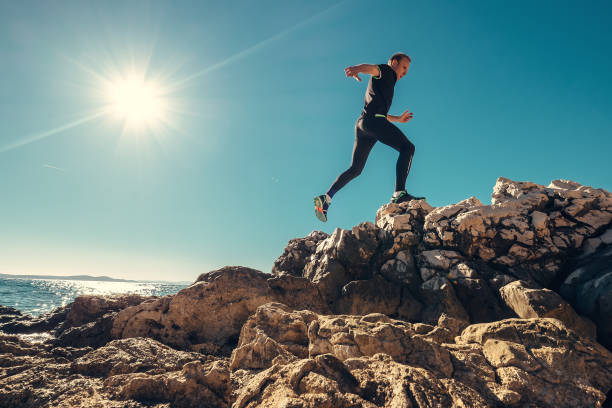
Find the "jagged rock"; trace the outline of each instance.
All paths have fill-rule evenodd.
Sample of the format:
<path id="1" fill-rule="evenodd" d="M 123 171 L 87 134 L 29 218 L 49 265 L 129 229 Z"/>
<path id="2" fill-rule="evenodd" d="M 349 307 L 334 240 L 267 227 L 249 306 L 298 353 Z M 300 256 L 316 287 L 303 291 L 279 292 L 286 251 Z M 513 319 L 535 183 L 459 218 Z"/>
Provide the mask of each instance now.
<path id="1" fill-rule="evenodd" d="M 146 300 L 156 300 L 156 296 L 144 296 L 133 294 L 119 294 L 104 296 L 80 295 L 66 309 L 65 320 L 57 325 L 53 332 L 57 338 L 52 340 L 54 344 L 61 346 L 84 347 L 100 347 L 111 340 L 111 331 L 114 319 L 118 311 L 141 303 Z"/>
<path id="2" fill-rule="evenodd" d="M 377 212 L 375 220 L 376 226 L 390 232 L 395 236 L 408 231 L 414 232 L 419 235 L 422 230 L 425 217 L 433 208 L 424 200 L 417 200 L 396 204 L 392 203 L 383 205 Z"/>
<path id="3" fill-rule="evenodd" d="M 500 177 L 494 189 L 492 206 L 480 206 L 475 202 L 463 202 L 431 211 L 425 218 L 424 229 L 424 241 L 430 248 L 443 247 L 457 250 L 469 258 L 479 258 L 505 269 L 512 275 L 526 270 L 531 278 L 543 285 L 551 284 L 564 261 L 571 253 L 581 246 L 584 240 L 612 221 L 612 194 L 603 190 L 598 190 L 567 182 L 553 181 L 549 187 L 540 186 L 529 182 L 516 182 Z M 520 279 L 525 277 L 515 276 Z"/>
<path id="4" fill-rule="evenodd" d="M 313 282 L 306 278 L 289 275 L 282 273 L 275 277 L 268 279 L 268 283 L 275 296 L 277 302 L 284 304 L 296 309 L 307 309 L 319 313 L 331 313 L 331 309 L 321 294 L 318 287 Z"/>
<path id="5" fill-rule="evenodd" d="M 321 252 L 326 253 L 336 258 L 345 265 L 352 265 L 354 270 L 355 267 L 368 265 L 378 246 L 379 240 L 377 228 L 371 222 L 365 222 L 355 227 L 350 231 L 346 230 L 336 229 L 332 235 L 327 239 L 321 242 L 317 248 L 317 255 Z"/>
<path id="6" fill-rule="evenodd" d="M 115 398 L 140 401 L 169 402 L 172 407 L 183 408 L 195 407 L 212 408 L 230 407 L 230 377 L 226 361 L 218 360 L 207 363 L 196 361 L 190 362 L 184 365 L 181 370 L 162 374 L 155 374 L 139 373 L 114 375 L 104 380 L 104 390 Z"/>
<path id="7" fill-rule="evenodd" d="M 337 302 L 335 309 L 336 313 L 345 314 L 363 315 L 376 312 L 382 313 L 388 315 L 392 315 L 396 313 L 401 301 L 401 287 L 388 282 L 379 276 L 377 276 L 372 279 L 368 280 L 353 281 L 345 285 L 342 290 L 342 296 Z"/>
<path id="8" fill-rule="evenodd" d="M 488 322 L 505 318 L 514 317 L 514 315 L 500 304 L 498 296 L 490 289 L 485 280 L 477 278 L 467 278 L 461 278 L 451 279 L 455 294 L 469 316 L 469 321 L 475 323 Z"/>
<path id="9" fill-rule="evenodd" d="M 469 321 L 469 316 L 460 301 L 458 300 L 453 287 L 449 280 L 443 277 L 434 277 L 425 282 L 421 285 L 420 296 L 425 306 L 421 318 L 424 323 L 435 324 L 443 313 L 449 316 L 456 318 L 460 320 Z"/>
<path id="10" fill-rule="evenodd" d="M 69 312 L 70 306 L 65 306 L 56 309 L 48 313 L 35 317 L 29 315 L 15 314 L 13 313 L 4 315 L 2 319 L 6 322 L 0 323 L 0 331 L 7 333 L 17 333 L 26 334 L 40 332 L 54 332 L 64 320 Z"/>
<path id="11" fill-rule="evenodd" d="M 304 269 L 304 277 L 315 283 L 326 303 L 334 310 L 337 299 L 341 296 L 343 286 L 352 281 L 373 278 L 373 270 L 372 263 L 376 261 L 374 256 L 385 240 L 385 232 L 369 222 L 365 222 L 349 230 L 336 229 L 329 237 L 319 242 L 317 249 Z"/>
<path id="12" fill-rule="evenodd" d="M 99 347 L 107 343 L 111 340 L 111 331 L 116 313 L 107 313 L 94 321 L 78 326 L 65 329 L 56 339 L 52 340 L 54 344 L 61 346 L 84 347 Z"/>
<path id="13" fill-rule="evenodd" d="M 329 237 L 329 235 L 321 231 L 314 231 L 304 238 L 297 238 L 290 240 L 283 253 L 274 263 L 272 270 L 272 275 L 279 275 L 285 273 L 296 276 L 303 276 L 303 270 L 310 257 L 315 251 L 319 242 Z"/>
<path id="14" fill-rule="evenodd" d="M 344 285 L 352 280 L 345 268 L 338 260 L 323 255 L 320 260 L 315 261 L 308 264 L 305 269 L 305 277 L 314 283 L 318 288 L 325 301 L 328 305 L 333 306 L 336 300 L 341 293 L 341 289 Z"/>
<path id="15" fill-rule="evenodd" d="M 422 251 L 420 254 L 421 264 L 426 266 L 430 268 L 434 268 L 440 270 L 447 271 L 449 270 L 458 263 L 463 260 L 463 256 L 459 253 L 455 251 L 443 250 L 436 250 Z"/>
<path id="16" fill-rule="evenodd" d="M 515 281 L 506 285 L 500 289 L 501 297 L 512 310 L 521 318 L 533 318 L 537 317 L 544 318 L 555 318 L 563 321 L 566 326 L 574 330 L 581 335 L 592 338 L 596 338 L 596 326 L 590 321 L 577 315 L 573 308 L 556 293 L 548 289 L 534 288 L 523 281 Z"/>
<path id="17" fill-rule="evenodd" d="M 255 369 L 266 369 L 278 361 L 289 362 L 298 358 L 308 358 L 308 325 L 316 318 L 316 314 L 309 311 L 300 311 L 292 312 L 290 308 L 280 303 L 271 303 L 260 306 L 257 310 L 249 319 L 242 328 L 238 345 L 232 354 L 229 367 L 233 370 L 238 368 Z"/>
<path id="18" fill-rule="evenodd" d="M 184 365 L 193 361 L 199 361 L 204 363 L 213 360 L 203 354 L 177 351 L 150 338 L 131 338 L 127 339 L 115 340 L 76 359 L 71 364 L 71 371 L 91 377 L 107 377 L 119 374 L 140 373 L 158 374 L 173 371 L 181 370 Z"/>
<path id="19" fill-rule="evenodd" d="M 159 297 L 153 296 L 146 296 L 135 294 L 117 294 L 105 296 L 83 295 L 77 297 L 71 304 L 67 315 L 64 322 L 58 329 L 58 334 L 69 328 L 80 326 L 86 323 L 94 322 L 97 319 L 111 312 L 117 312 L 127 307 L 137 305 L 146 300 L 154 300 Z"/>
<path id="20" fill-rule="evenodd" d="M 418 288 L 422 282 L 420 275 L 416 270 L 414 258 L 410 249 L 406 249 L 397 253 L 394 259 L 391 259 L 384 263 L 380 269 L 379 273 L 388 281 L 396 284 L 405 285 L 413 289 Z"/>
<path id="21" fill-rule="evenodd" d="M 447 243 L 454 243 L 459 237 L 456 231 L 452 231 L 449 227 L 453 218 L 468 211 L 482 207 L 482 203 L 474 197 L 459 202 L 459 203 L 437 208 L 428 213 L 424 220 L 423 229 L 423 238 L 425 243 L 433 247 L 438 246 L 443 246 Z M 463 228 L 476 233 L 480 233 L 484 232 L 484 224 L 477 218 L 473 218 L 474 222 L 470 226 L 467 222 L 463 224 Z"/>

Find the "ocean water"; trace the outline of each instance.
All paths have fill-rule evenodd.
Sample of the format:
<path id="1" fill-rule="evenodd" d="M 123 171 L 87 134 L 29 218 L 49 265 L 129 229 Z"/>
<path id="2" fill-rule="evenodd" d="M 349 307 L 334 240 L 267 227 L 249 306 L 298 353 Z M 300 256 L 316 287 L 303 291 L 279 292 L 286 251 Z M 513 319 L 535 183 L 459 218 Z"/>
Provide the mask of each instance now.
<path id="1" fill-rule="evenodd" d="M 176 293 L 190 284 L 186 282 L 182 283 L 146 281 L 128 282 L 87 281 L 83 280 L 9 278 L 0 277 L 0 305 L 9 306 L 19 310 L 23 313 L 36 316 L 72 302 L 76 297 L 83 294 L 98 295 L 105 295 L 123 293 L 133 293 L 144 295 L 162 296 Z"/>

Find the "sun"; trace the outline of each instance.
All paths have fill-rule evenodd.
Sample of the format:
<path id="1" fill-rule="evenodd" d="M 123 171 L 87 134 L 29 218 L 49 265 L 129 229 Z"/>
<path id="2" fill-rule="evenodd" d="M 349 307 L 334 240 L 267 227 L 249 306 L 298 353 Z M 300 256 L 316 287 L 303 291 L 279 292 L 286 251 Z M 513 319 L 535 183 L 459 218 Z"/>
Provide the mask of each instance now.
<path id="1" fill-rule="evenodd" d="M 125 78 L 121 78 L 108 82 L 107 97 L 110 106 L 110 110 L 119 118 L 125 121 L 126 128 L 153 128 L 165 119 L 167 112 L 167 104 L 164 97 L 162 88 L 156 83 L 152 81 L 147 81 L 142 77 L 136 75 Z"/>

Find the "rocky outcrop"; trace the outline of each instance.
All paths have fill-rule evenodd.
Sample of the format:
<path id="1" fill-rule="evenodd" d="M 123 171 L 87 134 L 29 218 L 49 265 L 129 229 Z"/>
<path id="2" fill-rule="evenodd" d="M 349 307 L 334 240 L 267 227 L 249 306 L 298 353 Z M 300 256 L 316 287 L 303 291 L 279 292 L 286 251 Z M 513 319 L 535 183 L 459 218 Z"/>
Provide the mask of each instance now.
<path id="1" fill-rule="evenodd" d="M 596 342 L 578 336 L 557 319 L 507 319 L 499 322 L 469 325 L 458 334 L 448 325 L 432 326 L 393 320 L 382 314 L 359 316 L 339 315 L 325 316 L 307 312 L 294 312 L 281 304 L 268 304 L 260 307 L 243 328 L 239 345 L 232 355 L 230 367 L 235 372 L 241 371 L 242 387 L 236 398 L 236 407 L 277 406 L 290 402 L 291 406 L 311 407 L 454 406 L 484 407 L 489 406 L 526 406 L 550 407 L 598 406 L 605 398 L 605 392 L 612 387 L 612 354 Z M 285 332 L 278 327 L 290 327 L 291 331 Z"/>
<path id="2" fill-rule="evenodd" d="M 591 321 L 597 326 L 597 338 L 608 346 L 612 324 L 609 313 L 601 313 L 610 309 L 609 294 L 612 280 L 608 266 L 612 251 L 612 194 L 604 190 L 583 186 L 567 180 L 555 180 L 546 187 L 529 182 L 518 182 L 499 177 L 494 188 L 491 205 L 484 205 L 474 197 L 443 207 L 433 208 L 423 200 L 382 206 L 377 213 L 375 224 L 363 223 L 350 230 L 337 230 L 327 238 L 317 234 L 318 243 L 313 251 L 312 238 L 303 268 L 299 270 L 301 263 L 293 263 L 290 271 L 281 270 L 290 251 L 286 250 L 277 261 L 273 272 L 278 275 L 286 273 L 307 278 L 316 284 L 334 313 L 360 313 L 379 312 L 395 318 L 432 324 L 443 314 L 474 323 L 522 316 L 502 295 L 501 288 L 519 279 L 531 290 L 539 290 L 541 294 L 555 292 L 554 306 L 563 304 L 564 322 L 585 335 L 593 335 L 594 331 Z"/>
<path id="3" fill-rule="evenodd" d="M 7 333 L 34 333 L 43 331 L 48 332 L 56 330 L 65 320 L 70 307 L 66 306 L 57 309 L 49 313 L 46 313 L 36 317 L 25 315 L 14 309 L 6 307 L 1 310 L 0 321 L 0 331 Z"/>
<path id="4" fill-rule="evenodd" d="M 612 193 L 558 179 L 545 186 L 499 178 L 494 188 L 491 205 L 484 205 L 474 197 L 436 209 L 423 200 L 381 206 L 374 223 L 364 222 L 349 230 L 337 229 L 330 235 L 316 230 L 304 238 L 291 239 L 269 274 L 236 265 L 202 274 L 193 284 L 174 295 L 162 297 L 79 297 L 74 303 L 36 320 L 9 308 L 0 308 L 0 329 L 20 336 L 0 335 L 0 406 L 203 407 L 411 407 L 548 407 L 603 406 L 612 387 L 611 331 Z"/>

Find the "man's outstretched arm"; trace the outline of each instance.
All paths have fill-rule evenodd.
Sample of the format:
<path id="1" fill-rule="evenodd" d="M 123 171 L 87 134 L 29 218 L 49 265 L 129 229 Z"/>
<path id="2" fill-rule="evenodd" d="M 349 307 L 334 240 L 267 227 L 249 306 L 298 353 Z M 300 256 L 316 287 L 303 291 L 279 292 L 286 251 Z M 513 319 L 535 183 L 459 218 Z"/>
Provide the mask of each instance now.
<path id="1" fill-rule="evenodd" d="M 354 77 L 356 80 L 361 82 L 361 78 L 357 74 L 362 73 L 368 74 L 374 76 L 380 76 L 380 69 L 377 65 L 367 64 L 358 64 L 360 65 L 350 66 L 344 69 L 347 77 Z"/>

